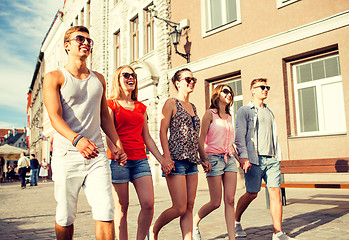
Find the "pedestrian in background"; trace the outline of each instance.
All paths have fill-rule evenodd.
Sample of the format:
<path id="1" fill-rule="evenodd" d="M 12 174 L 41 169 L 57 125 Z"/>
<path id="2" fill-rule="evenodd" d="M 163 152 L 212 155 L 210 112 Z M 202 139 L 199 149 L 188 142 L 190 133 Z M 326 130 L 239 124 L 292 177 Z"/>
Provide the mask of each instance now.
<path id="1" fill-rule="evenodd" d="M 39 176 L 42 177 L 42 182 L 47 182 L 48 170 L 48 164 L 45 158 L 43 158 L 43 159 L 40 165 L 41 165 L 40 171 L 39 172 Z"/>
<path id="2" fill-rule="evenodd" d="M 31 154 L 30 164 L 31 172 L 31 179 L 30 186 L 37 186 L 38 181 L 38 177 L 39 167 L 40 166 L 39 161 L 35 158 L 35 154 Z"/>
<path id="3" fill-rule="evenodd" d="M 154 193 L 152 177 L 150 168 L 145 150 L 145 145 L 155 157 L 161 165 L 161 168 L 166 174 L 172 169 L 173 161 L 163 158 L 149 132 L 147 121 L 146 105 L 138 101 L 138 85 L 137 76 L 134 70 L 131 66 L 126 65 L 118 68 L 115 72 L 111 86 L 110 99 L 108 99 L 108 103 L 110 115 L 114 122 L 115 128 L 118 134 L 127 157 L 127 163 L 122 166 L 115 161 L 109 151 L 108 152 L 112 174 L 112 180 L 114 188 L 116 192 L 115 209 L 115 215 L 116 237 L 120 240 L 128 240 L 127 219 L 127 214 L 129 203 L 129 182 L 133 183 L 138 196 L 141 209 L 138 216 L 138 224 L 136 236 L 136 240 L 141 240 L 145 239 L 152 221 L 154 210 Z M 108 147 L 111 143 L 107 138 Z"/>
<path id="4" fill-rule="evenodd" d="M 29 159 L 26 156 L 25 158 L 25 153 L 21 153 L 17 165 L 17 172 L 19 175 L 20 180 L 21 184 L 21 189 L 25 189 L 26 187 L 26 173 L 29 171 L 30 163 Z"/>
<path id="5" fill-rule="evenodd" d="M 230 109 L 233 104 L 234 92 L 230 86 L 221 84 L 214 89 L 210 100 L 211 104 L 209 108 L 205 113 L 202 120 L 202 125 L 199 139 L 200 151 L 200 156 L 202 161 L 209 160 L 211 167 L 211 171 L 206 174 L 210 197 L 210 201 L 201 207 L 195 216 L 193 222 L 194 226 L 193 233 L 193 240 L 201 240 L 201 237 L 198 226 L 201 220 L 220 206 L 222 198 L 222 185 L 223 187 L 224 211 L 227 230 L 229 240 L 235 239 L 234 214 L 234 201 L 236 189 L 237 173 L 237 167 L 234 155 L 237 156 L 233 145 L 235 136 L 233 123 Z M 204 152 L 204 143 L 206 143 L 206 147 Z"/>
<path id="6" fill-rule="evenodd" d="M 177 91 L 177 97 L 168 99 L 163 106 L 160 130 L 160 140 L 166 161 L 174 161 L 174 166 L 170 174 L 165 175 L 172 202 L 172 206 L 164 211 L 157 219 L 154 225 L 150 228 L 149 237 L 151 240 L 158 239 L 159 230 L 174 219 L 180 216 L 180 226 L 182 234 L 182 238 L 188 240 L 192 240 L 193 220 L 193 208 L 196 195 L 198 180 L 198 171 L 197 164 L 201 163 L 205 172 L 209 172 L 210 168 L 209 161 L 201 162 L 198 156 L 198 151 L 199 147 L 198 140 L 200 128 L 200 120 L 197 114 L 196 107 L 189 100 L 189 96 L 194 90 L 197 80 L 189 69 L 185 68 L 177 71 L 172 78 L 172 82 Z M 170 129 L 170 135 L 168 139 L 167 135 Z"/>

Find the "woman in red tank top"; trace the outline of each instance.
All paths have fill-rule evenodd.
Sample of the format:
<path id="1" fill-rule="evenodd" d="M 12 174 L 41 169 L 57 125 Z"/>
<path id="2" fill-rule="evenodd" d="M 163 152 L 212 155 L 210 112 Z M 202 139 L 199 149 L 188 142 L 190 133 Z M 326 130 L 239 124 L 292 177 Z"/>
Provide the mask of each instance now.
<path id="1" fill-rule="evenodd" d="M 137 230 L 137 235 L 136 239 L 145 239 L 152 221 L 154 210 L 154 191 L 151 173 L 145 149 L 145 145 L 159 162 L 163 171 L 166 175 L 172 168 L 173 162 L 163 158 L 149 132 L 147 121 L 146 107 L 142 102 L 137 101 L 138 89 L 137 75 L 132 67 L 126 65 L 118 68 L 113 78 L 110 95 L 108 102 L 109 111 L 122 144 L 122 146 L 127 156 L 127 161 L 125 165 L 121 166 L 115 161 L 110 151 L 108 149 L 108 156 L 110 160 L 110 165 L 112 173 L 112 181 L 117 197 L 115 204 L 115 215 L 116 235 L 119 240 L 128 239 L 127 222 L 127 212 L 129 201 L 129 182 L 132 182 L 138 195 L 141 208 L 138 218 L 139 223 Z M 108 146 L 110 144 L 109 139 L 107 139 Z"/>

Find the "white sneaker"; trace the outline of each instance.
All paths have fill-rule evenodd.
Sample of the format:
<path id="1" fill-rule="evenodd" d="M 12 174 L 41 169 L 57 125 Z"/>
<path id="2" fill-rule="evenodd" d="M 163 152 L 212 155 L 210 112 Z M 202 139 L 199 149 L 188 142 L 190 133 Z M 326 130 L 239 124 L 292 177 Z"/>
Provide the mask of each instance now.
<path id="1" fill-rule="evenodd" d="M 292 238 L 288 236 L 284 233 L 282 231 L 282 234 L 278 237 L 277 238 L 276 234 L 273 234 L 272 240 L 297 240 L 294 238 Z"/>
<path id="2" fill-rule="evenodd" d="M 201 235 L 199 230 L 198 227 L 193 227 L 193 234 L 192 232 L 193 238 L 191 239 L 196 240 L 201 240 Z"/>
<path id="3" fill-rule="evenodd" d="M 245 231 L 243 229 L 241 225 L 242 224 L 235 223 L 235 237 L 246 237 L 247 235 Z"/>

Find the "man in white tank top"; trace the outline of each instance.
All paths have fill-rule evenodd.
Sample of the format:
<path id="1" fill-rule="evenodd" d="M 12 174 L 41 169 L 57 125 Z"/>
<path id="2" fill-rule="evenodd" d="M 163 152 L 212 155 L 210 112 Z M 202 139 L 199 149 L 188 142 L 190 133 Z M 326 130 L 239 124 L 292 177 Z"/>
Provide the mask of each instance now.
<path id="1" fill-rule="evenodd" d="M 274 231 L 271 240 L 284 240 L 293 239 L 282 232 L 281 224 L 282 220 L 282 204 L 280 194 L 281 172 L 280 166 L 281 154 L 280 147 L 278 141 L 274 115 L 264 102 L 268 95 L 270 88 L 267 84 L 267 79 L 263 78 L 252 80 L 250 87 L 252 97 L 252 101 L 248 104 L 240 108 L 237 113 L 236 124 L 236 135 L 235 142 L 241 161 L 251 166 L 249 170 L 244 173 L 246 190 L 246 193 L 240 197 L 236 207 L 235 218 L 235 233 L 237 237 L 245 237 L 246 233 L 243 229 L 240 222 L 243 213 L 249 205 L 257 196 L 261 188 L 262 178 L 266 183 L 270 197 L 270 212 L 272 216 Z"/>
<path id="2" fill-rule="evenodd" d="M 91 207 L 96 226 L 96 239 L 115 239 L 113 217 L 114 219 L 111 177 L 109 162 L 106 155 L 100 128 L 114 144 L 114 149 L 110 149 L 121 166 L 126 162 L 127 157 L 123 149 L 108 111 L 106 96 L 106 84 L 103 75 L 87 69 L 86 60 L 90 53 L 93 46 L 93 41 L 90 37 L 88 28 L 81 26 L 76 26 L 70 28 L 64 35 L 64 46 L 68 56 L 68 64 L 63 68 L 46 74 L 44 82 L 44 102 L 53 127 L 55 129 L 52 161 L 53 179 L 55 183 L 55 198 L 57 202 L 56 217 L 56 233 L 57 239 L 73 239 L 73 225 L 76 215 L 78 194 L 82 187 Z"/>

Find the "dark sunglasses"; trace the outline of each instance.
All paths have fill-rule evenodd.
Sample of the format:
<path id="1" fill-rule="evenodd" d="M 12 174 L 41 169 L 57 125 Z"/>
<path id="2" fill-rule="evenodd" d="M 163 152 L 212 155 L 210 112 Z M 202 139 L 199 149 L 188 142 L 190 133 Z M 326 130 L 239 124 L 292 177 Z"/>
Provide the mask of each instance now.
<path id="1" fill-rule="evenodd" d="M 186 77 L 180 80 L 185 80 L 188 84 L 191 83 L 192 80 L 195 84 L 197 81 L 198 80 L 194 77 Z"/>
<path id="2" fill-rule="evenodd" d="M 137 78 L 137 74 L 135 73 L 129 73 L 126 72 L 122 73 L 123 77 L 127 79 L 131 79 L 129 78 L 131 77 L 135 79 Z"/>
<path id="3" fill-rule="evenodd" d="M 91 38 L 87 38 L 81 35 L 78 35 L 74 38 L 69 40 L 68 42 L 74 40 L 75 40 L 77 43 L 82 44 L 86 41 L 84 40 L 87 40 L 88 44 L 92 47 L 94 43 L 92 39 Z"/>
<path id="4" fill-rule="evenodd" d="M 262 91 L 266 89 L 269 91 L 270 90 L 270 86 L 260 85 L 261 86 L 257 86 L 253 88 L 261 88 Z"/>
<path id="5" fill-rule="evenodd" d="M 223 89 L 222 92 L 227 95 L 230 94 L 232 96 L 233 96 L 232 92 L 227 89 Z"/>

